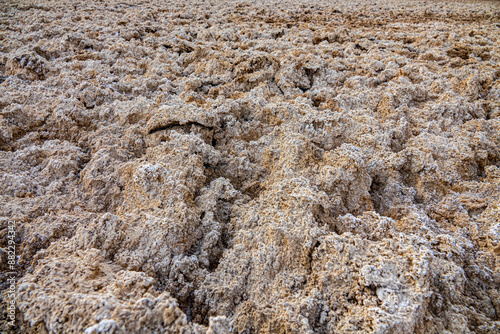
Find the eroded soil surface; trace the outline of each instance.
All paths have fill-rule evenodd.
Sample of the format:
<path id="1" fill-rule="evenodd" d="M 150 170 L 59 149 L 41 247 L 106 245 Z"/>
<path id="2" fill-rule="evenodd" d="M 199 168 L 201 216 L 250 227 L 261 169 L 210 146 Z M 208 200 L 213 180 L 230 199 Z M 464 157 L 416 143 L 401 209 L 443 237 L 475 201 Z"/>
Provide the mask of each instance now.
<path id="1" fill-rule="evenodd" d="M 2 291 L 0 329 L 7 333 L 500 333 L 500 3 L 496 1 L 128 1 L 99 1 L 0 1 L 0 282 Z M 17 271 L 16 327 L 8 326 L 6 308 L 8 222 L 16 221 Z"/>

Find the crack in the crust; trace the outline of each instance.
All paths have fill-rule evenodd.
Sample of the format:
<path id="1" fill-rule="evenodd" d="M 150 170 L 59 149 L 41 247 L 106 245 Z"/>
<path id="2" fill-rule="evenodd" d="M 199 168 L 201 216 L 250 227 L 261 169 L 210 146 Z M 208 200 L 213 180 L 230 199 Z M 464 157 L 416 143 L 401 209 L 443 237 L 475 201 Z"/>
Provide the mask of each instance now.
<path id="1" fill-rule="evenodd" d="M 204 125 L 198 122 L 194 121 L 190 122 L 189 122 L 181 124 L 180 122 L 173 122 L 165 125 L 161 125 L 153 128 L 149 130 L 148 134 L 152 134 L 159 131 L 167 130 L 180 127 L 191 127 L 192 125 L 196 125 L 205 128 L 209 130 L 213 130 L 213 127 L 211 126 Z"/>
<path id="2" fill-rule="evenodd" d="M 320 245 L 321 244 L 320 241 L 316 240 L 315 243 L 308 253 L 309 265 L 308 272 L 309 270 L 309 276 L 312 272 L 312 269 L 313 255 L 316 250 Z"/>
<path id="3" fill-rule="evenodd" d="M 375 212 L 380 213 L 380 212 L 382 205 L 382 199 L 381 199 L 385 184 L 378 175 L 373 178 L 372 179 L 372 183 L 371 183 L 369 192 L 373 203 Z"/>

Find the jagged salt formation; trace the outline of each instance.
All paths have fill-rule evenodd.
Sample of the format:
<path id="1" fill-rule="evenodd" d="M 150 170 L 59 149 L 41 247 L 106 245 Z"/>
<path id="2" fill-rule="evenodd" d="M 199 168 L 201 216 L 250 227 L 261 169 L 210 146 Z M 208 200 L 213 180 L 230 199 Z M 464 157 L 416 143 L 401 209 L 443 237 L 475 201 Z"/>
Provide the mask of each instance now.
<path id="1" fill-rule="evenodd" d="M 500 7 L 498 2 L 476 1 L 324 1 L 103 1 L 0 1 L 0 206 L 1 247 L 5 247 L 8 220 L 17 221 L 18 271 L 17 328 L 8 327 L 3 301 L 2 331 L 29 333 L 496 333 L 500 330 L 500 68 Z M 2 284 L 5 289 L 6 254 L 1 250 Z"/>

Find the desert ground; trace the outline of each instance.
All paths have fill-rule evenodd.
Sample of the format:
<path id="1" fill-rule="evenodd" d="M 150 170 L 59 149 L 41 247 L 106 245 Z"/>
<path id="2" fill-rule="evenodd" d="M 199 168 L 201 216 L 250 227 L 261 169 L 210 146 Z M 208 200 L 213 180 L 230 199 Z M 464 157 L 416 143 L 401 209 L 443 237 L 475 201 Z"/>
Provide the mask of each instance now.
<path id="1" fill-rule="evenodd" d="M 111 0 L 0 1 L 0 333 L 200 333 L 500 333 L 500 1 L 337 0 L 333 1 Z"/>

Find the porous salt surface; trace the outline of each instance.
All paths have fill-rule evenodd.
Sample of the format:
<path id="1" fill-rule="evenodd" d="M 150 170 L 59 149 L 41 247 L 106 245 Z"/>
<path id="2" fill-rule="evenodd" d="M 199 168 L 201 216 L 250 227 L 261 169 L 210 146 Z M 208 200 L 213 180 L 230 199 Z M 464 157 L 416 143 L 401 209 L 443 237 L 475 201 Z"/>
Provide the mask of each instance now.
<path id="1" fill-rule="evenodd" d="M 2 310 L 0 330 L 7 333 L 500 333 L 500 152 L 500 3 L 496 1 L 158 1 L 71 1 L 0 1 L 0 198 Z M 16 221 L 17 271 L 16 326 L 9 327 L 6 310 L 8 221 Z"/>

